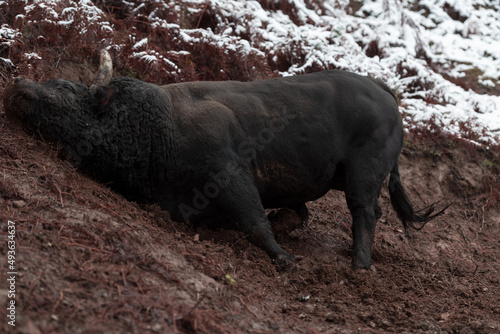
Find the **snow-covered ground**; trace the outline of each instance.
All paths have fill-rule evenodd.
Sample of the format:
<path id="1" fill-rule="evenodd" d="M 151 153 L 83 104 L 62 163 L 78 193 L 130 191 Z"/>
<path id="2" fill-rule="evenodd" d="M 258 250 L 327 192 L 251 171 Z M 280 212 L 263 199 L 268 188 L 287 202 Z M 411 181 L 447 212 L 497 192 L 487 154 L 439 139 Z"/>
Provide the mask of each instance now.
<path id="1" fill-rule="evenodd" d="M 500 74 L 500 3 L 496 0 L 370 0 L 363 1 L 335 0 L 316 1 L 294 0 L 243 1 L 229 0 L 210 0 L 208 7 L 206 0 L 175 1 L 150 0 L 156 3 L 156 9 L 148 13 L 149 22 L 186 43 L 211 43 L 224 50 L 246 57 L 252 56 L 269 62 L 278 61 L 278 55 L 285 53 L 297 54 L 286 68 L 280 70 L 280 75 L 294 75 L 318 69 L 339 68 L 380 78 L 399 94 L 405 115 L 417 122 L 435 119 L 447 131 L 460 135 L 460 122 L 468 122 L 478 127 L 481 136 L 478 140 L 487 142 L 500 133 L 500 97 L 463 89 L 465 80 L 475 80 L 478 87 L 495 87 L 499 92 Z M 47 8 L 47 19 L 59 25 L 71 25 L 76 8 L 87 13 L 88 19 L 101 22 L 104 30 L 116 29 L 103 12 L 90 1 L 63 1 L 70 5 L 58 6 L 62 0 L 45 0 L 26 5 L 27 17 L 38 5 Z M 217 21 L 212 28 L 185 29 L 177 22 L 170 22 L 161 15 L 162 7 L 171 11 L 190 11 L 199 16 L 209 7 Z M 175 63 L 148 46 L 149 40 L 141 38 L 134 41 L 132 57 L 151 63 L 162 61 L 172 71 L 182 71 Z M 0 29 L 0 46 L 7 46 L 22 35 L 12 27 L 4 25 Z M 131 12 L 145 11 L 143 2 L 123 2 Z M 179 53 L 190 52 L 185 50 L 168 50 Z M 484 132 L 480 127 L 487 127 L 489 131 Z M 265 3 L 269 9 L 264 9 L 261 3 Z M 10 62 L 1 57 L 0 61 Z"/>

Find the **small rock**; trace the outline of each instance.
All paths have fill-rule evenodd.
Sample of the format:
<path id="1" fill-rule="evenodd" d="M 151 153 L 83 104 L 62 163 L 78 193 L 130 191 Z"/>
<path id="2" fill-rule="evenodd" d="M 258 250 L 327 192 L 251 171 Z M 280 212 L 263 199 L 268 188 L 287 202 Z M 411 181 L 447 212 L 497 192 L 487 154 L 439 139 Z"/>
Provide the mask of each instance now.
<path id="1" fill-rule="evenodd" d="M 271 322 L 269 322 L 269 327 L 274 330 L 278 330 L 279 328 L 279 326 L 278 325 Z"/>
<path id="2" fill-rule="evenodd" d="M 18 209 L 21 208 L 25 207 L 28 204 L 25 201 L 21 200 L 15 200 L 11 202 L 13 207 Z"/>
<path id="3" fill-rule="evenodd" d="M 310 299 L 310 295 L 300 295 L 296 297 L 296 301 L 297 300 L 301 302 L 306 302 Z"/>
<path id="4" fill-rule="evenodd" d="M 448 320 L 452 314 L 449 312 L 445 312 L 440 315 L 440 320 L 438 321 L 443 322 L 448 321 Z"/>

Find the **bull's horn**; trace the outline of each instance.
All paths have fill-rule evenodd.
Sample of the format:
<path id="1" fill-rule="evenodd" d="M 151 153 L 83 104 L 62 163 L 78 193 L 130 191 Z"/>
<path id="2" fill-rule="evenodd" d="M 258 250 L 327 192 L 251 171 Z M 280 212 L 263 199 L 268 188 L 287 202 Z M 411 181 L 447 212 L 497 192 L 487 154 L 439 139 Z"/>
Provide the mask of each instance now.
<path id="1" fill-rule="evenodd" d="M 112 60 L 110 55 L 107 50 L 103 49 L 100 54 L 100 64 L 98 72 L 91 87 L 94 91 L 98 86 L 104 86 L 108 85 L 111 79 L 112 73 Z"/>

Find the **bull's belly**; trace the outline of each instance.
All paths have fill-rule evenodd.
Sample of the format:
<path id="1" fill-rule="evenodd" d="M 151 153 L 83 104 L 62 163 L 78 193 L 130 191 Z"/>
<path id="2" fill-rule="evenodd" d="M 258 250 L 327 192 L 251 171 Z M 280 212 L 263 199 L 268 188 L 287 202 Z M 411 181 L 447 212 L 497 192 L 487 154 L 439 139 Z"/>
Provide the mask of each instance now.
<path id="1" fill-rule="evenodd" d="M 324 168 L 313 171 L 297 168 L 292 168 L 288 165 L 282 164 L 268 164 L 263 168 L 254 170 L 254 181 L 259 193 L 262 203 L 265 208 L 274 208 L 287 207 L 317 199 L 323 196 L 331 189 L 336 189 L 343 190 L 343 177 L 341 168 L 334 168 L 330 165 L 324 167 Z"/>

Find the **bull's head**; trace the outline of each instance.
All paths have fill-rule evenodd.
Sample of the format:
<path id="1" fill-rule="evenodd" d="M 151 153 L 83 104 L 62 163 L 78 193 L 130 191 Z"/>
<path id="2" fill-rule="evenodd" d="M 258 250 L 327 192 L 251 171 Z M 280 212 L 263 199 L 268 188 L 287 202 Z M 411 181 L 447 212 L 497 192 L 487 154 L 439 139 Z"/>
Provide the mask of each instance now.
<path id="1" fill-rule="evenodd" d="M 99 103 L 99 96 L 103 94 L 99 87 L 108 85 L 111 78 L 112 68 L 112 62 L 109 53 L 103 49 L 100 56 L 100 67 L 93 84 L 90 88 L 83 84 L 75 81 L 59 79 L 39 83 L 23 78 L 16 78 L 5 90 L 3 97 L 5 112 L 8 119 L 19 123 L 30 133 L 38 135 L 45 139 L 60 141 L 64 146 L 72 148 L 73 154 L 78 158 L 78 147 L 82 145 L 88 145 L 88 137 L 96 120 L 94 113 Z"/>

